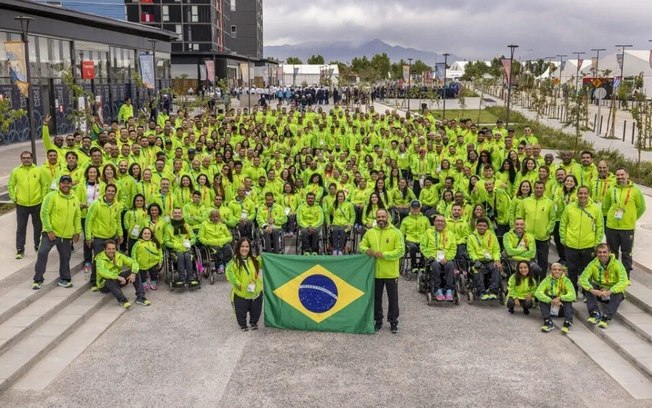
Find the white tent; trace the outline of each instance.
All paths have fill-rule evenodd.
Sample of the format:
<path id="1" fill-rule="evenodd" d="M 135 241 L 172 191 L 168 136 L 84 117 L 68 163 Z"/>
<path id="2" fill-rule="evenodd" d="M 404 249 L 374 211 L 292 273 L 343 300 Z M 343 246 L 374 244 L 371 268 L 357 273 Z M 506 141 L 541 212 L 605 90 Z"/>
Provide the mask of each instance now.
<path id="1" fill-rule="evenodd" d="M 281 85 L 286 86 L 296 86 L 298 87 L 305 83 L 309 86 L 318 86 L 321 79 L 330 77 L 331 83 L 332 85 L 337 86 L 339 82 L 339 69 L 337 64 L 333 64 L 329 65 L 325 64 L 281 64 L 283 76 L 281 80 Z"/>
<path id="2" fill-rule="evenodd" d="M 643 72 L 644 80 L 644 90 L 647 96 L 652 98 L 652 71 L 651 54 L 651 50 L 625 50 L 623 64 L 624 70 L 623 75 L 625 78 L 636 76 Z M 621 70 L 618 60 L 618 56 L 623 51 L 617 51 L 600 58 L 598 68 L 601 73 L 606 69 L 610 70 L 608 77 L 620 76 Z"/>
<path id="3" fill-rule="evenodd" d="M 579 75 L 577 75 L 578 61 L 577 59 L 570 59 L 565 62 L 563 70 L 561 72 L 561 82 L 565 83 L 572 80 L 574 81 L 577 77 L 582 78 L 585 76 L 591 76 L 591 71 L 592 65 L 591 58 L 584 58 L 579 70 Z M 552 76 L 559 77 L 559 71 L 555 71 Z"/>

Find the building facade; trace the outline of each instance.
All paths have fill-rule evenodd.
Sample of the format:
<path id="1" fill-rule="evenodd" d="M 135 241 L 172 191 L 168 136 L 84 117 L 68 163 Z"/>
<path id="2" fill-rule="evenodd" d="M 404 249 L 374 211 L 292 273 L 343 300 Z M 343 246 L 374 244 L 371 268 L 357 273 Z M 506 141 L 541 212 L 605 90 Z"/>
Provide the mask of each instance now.
<path id="1" fill-rule="evenodd" d="M 61 7 L 86 13 L 93 14 L 104 17 L 122 20 L 126 20 L 125 7 L 125 0 L 42 0 L 35 0 L 35 2 L 42 3 L 46 3 L 50 5 L 60 5 Z"/>
<path id="2" fill-rule="evenodd" d="M 255 59 L 263 59 L 263 17 L 262 0 L 230 0 L 229 9 L 229 24 L 226 30 L 229 34 L 227 42 L 229 49 L 239 54 Z"/>

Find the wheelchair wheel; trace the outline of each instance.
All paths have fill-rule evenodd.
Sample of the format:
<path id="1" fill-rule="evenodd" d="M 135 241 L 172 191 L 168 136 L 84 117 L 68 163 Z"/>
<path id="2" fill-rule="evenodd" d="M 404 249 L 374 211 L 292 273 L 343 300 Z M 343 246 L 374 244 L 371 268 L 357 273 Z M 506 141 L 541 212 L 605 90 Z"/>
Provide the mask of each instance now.
<path id="1" fill-rule="evenodd" d="M 468 286 L 467 278 L 466 274 L 462 271 L 458 270 L 455 272 L 457 273 L 455 281 L 456 285 L 456 290 L 459 294 L 464 295 L 467 293 L 467 284 Z"/>
<path id="2" fill-rule="evenodd" d="M 419 270 L 417 274 L 417 289 L 419 293 L 425 293 L 429 292 L 428 287 L 429 286 L 427 281 L 428 277 L 426 273 L 425 274 L 425 270 L 419 269 Z"/>
<path id="3" fill-rule="evenodd" d="M 216 271 L 213 269 L 211 269 L 208 277 L 209 283 L 214 286 L 215 280 Z"/>
<path id="4" fill-rule="evenodd" d="M 470 305 L 471 304 L 474 302 L 475 298 L 475 292 L 474 294 L 473 290 L 469 290 L 468 292 L 467 290 L 467 301 Z"/>
<path id="5" fill-rule="evenodd" d="M 172 267 L 170 259 L 170 255 L 168 251 L 164 254 L 163 265 L 163 273 L 164 281 L 168 284 L 170 291 L 174 291 L 174 283 Z"/>

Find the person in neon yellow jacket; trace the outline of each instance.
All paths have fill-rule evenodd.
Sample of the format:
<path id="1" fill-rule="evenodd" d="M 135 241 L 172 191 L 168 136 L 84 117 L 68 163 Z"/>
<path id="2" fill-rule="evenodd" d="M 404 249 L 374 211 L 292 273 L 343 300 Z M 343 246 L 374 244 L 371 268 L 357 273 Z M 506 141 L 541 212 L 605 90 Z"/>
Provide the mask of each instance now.
<path id="1" fill-rule="evenodd" d="M 242 331 L 254 330 L 258 330 L 258 323 L 262 310 L 262 305 L 263 297 L 261 296 L 263 288 L 262 262 L 251 254 L 251 243 L 247 237 L 242 237 L 236 244 L 234 257 L 228 264 L 226 268 L 226 277 L 231 286 L 231 301 L 233 305 L 237 322 Z M 249 315 L 249 325 L 247 325 L 247 315 Z"/>
<path id="2" fill-rule="evenodd" d="M 500 272 L 502 268 L 500 261 L 500 248 L 497 237 L 493 232 L 489 230 L 489 221 L 483 217 L 476 221 L 476 229 L 469 237 L 467 241 L 469 257 L 473 266 L 473 277 L 476 294 L 483 300 L 496 300 L 500 286 Z M 485 274 L 490 274 L 490 279 L 489 288 L 485 291 Z"/>
<path id="3" fill-rule="evenodd" d="M 333 255 L 338 256 L 343 255 L 347 239 L 347 235 L 354 226 L 356 217 L 355 209 L 352 203 L 346 200 L 346 195 L 344 191 L 340 190 L 336 192 L 336 199 L 331 209 L 331 213 L 327 215 L 327 224 L 330 224 L 332 237 Z"/>
<path id="4" fill-rule="evenodd" d="M 215 256 L 215 264 L 218 265 L 217 272 L 221 274 L 225 272 L 225 266 L 231 259 L 233 255 L 233 251 L 231 244 L 233 237 L 230 231 L 222 219 L 219 210 L 212 209 L 209 215 L 209 219 L 202 222 L 199 229 L 198 242 L 210 250 L 211 254 Z"/>
<path id="5" fill-rule="evenodd" d="M 265 195 L 265 202 L 263 206 L 257 210 L 257 223 L 262 229 L 264 244 L 265 252 L 281 253 L 281 232 L 283 227 L 287 222 L 287 218 L 283 207 L 275 202 L 274 194 L 268 191 Z"/>
<path id="6" fill-rule="evenodd" d="M 16 259 L 22 259 L 24 255 L 27 225 L 30 215 L 32 220 L 34 249 L 38 252 L 38 247 L 41 235 L 42 225 L 40 217 L 41 204 L 43 200 L 43 194 L 49 186 L 44 186 L 40 168 L 33 164 L 32 152 L 27 151 L 20 153 L 21 165 L 13 169 L 10 175 L 8 186 L 8 190 L 10 199 L 16 206 L 17 227 L 16 236 Z"/>
<path id="7" fill-rule="evenodd" d="M 413 200 L 410 204 L 410 212 L 408 216 L 404 218 L 400 225 L 400 229 L 405 238 L 406 242 L 405 241 L 406 248 L 410 255 L 411 266 L 414 273 L 423 272 L 425 271 L 425 265 L 422 258 L 421 263 L 417 262 L 417 253 L 420 252 L 420 244 L 423 234 L 431 228 L 430 219 L 421 213 L 421 203 L 417 200 Z"/>
<path id="8" fill-rule="evenodd" d="M 453 232 L 448 229 L 445 217 L 439 213 L 434 220 L 434 228 L 430 228 L 422 234 L 420 241 L 420 248 L 425 258 L 431 261 L 431 291 L 427 295 L 429 304 L 433 303 L 433 297 L 437 302 L 446 301 L 451 302 L 454 300 L 453 295 L 453 290 L 455 286 L 454 271 L 455 268 L 454 261 L 457 251 L 456 238 Z M 442 275 L 445 277 L 442 283 Z"/>
<path id="9" fill-rule="evenodd" d="M 569 332 L 573 321 L 573 303 L 576 299 L 576 293 L 572 283 L 566 275 L 563 266 L 559 263 L 553 263 L 550 268 L 550 274 L 538 285 L 535 296 L 539 302 L 539 306 L 543 317 L 544 323 L 541 329 L 544 332 L 549 332 L 554 328 L 551 317 L 557 310 L 557 315 L 565 319 L 561 332 L 565 334 Z"/>
<path id="10" fill-rule="evenodd" d="M 514 222 L 514 228 L 506 233 L 503 237 L 504 252 L 512 266 L 515 270 L 518 262 L 523 261 L 527 261 L 530 269 L 538 283 L 545 278 L 545 276 L 536 261 L 536 242 L 534 235 L 525 231 L 525 221 L 521 218 L 517 218 Z"/>
<path id="11" fill-rule="evenodd" d="M 117 243 L 111 239 L 104 242 L 104 250 L 96 256 L 95 261 L 97 265 L 98 275 L 97 283 L 100 291 L 104 293 L 112 293 L 123 308 L 128 309 L 131 305 L 121 288 L 131 282 L 136 290 L 136 303 L 140 305 L 147 306 L 151 305 L 150 301 L 146 299 L 144 289 L 141 280 L 137 275 L 139 274 L 139 265 L 137 261 L 117 251 Z"/>
<path id="12" fill-rule="evenodd" d="M 376 259 L 375 276 L 375 304 L 374 309 L 375 331 L 381 330 L 383 321 L 383 312 L 382 301 L 384 288 L 387 288 L 389 306 L 388 311 L 388 318 L 391 333 L 398 333 L 398 320 L 399 314 L 398 291 L 399 262 L 405 253 L 404 237 L 402 233 L 389 222 L 389 215 L 386 209 L 378 209 L 376 215 L 376 226 L 366 231 L 361 240 L 359 246 L 360 252 Z"/>
<path id="13" fill-rule="evenodd" d="M 145 207 L 145 199 L 143 195 L 137 194 L 133 199 L 133 203 L 131 207 L 124 215 L 124 228 L 127 233 L 128 240 L 127 244 L 128 252 L 130 253 L 133 246 L 139 238 L 143 230 L 149 223 L 147 210 Z"/>
<path id="14" fill-rule="evenodd" d="M 522 204 L 517 211 L 516 217 L 524 219 L 525 223 L 526 232 L 533 234 L 535 241 L 536 249 L 537 263 L 542 271 L 546 271 L 548 267 L 549 247 L 550 237 L 555 227 L 556 215 L 555 204 L 552 200 L 545 196 L 545 183 L 541 181 L 537 181 L 534 185 L 534 194 L 523 200 Z"/>
<path id="15" fill-rule="evenodd" d="M 515 307 L 522 307 L 524 315 L 529 315 L 529 311 L 533 306 L 534 295 L 537 288 L 537 281 L 533 273 L 529 262 L 525 260 L 517 261 L 515 272 L 509 277 L 508 284 L 507 298 L 506 305 L 509 313 L 513 314 Z"/>
<path id="16" fill-rule="evenodd" d="M 620 304 L 624 298 L 625 290 L 629 284 L 629 280 L 623 263 L 616 259 L 615 255 L 611 252 L 608 245 L 603 243 L 597 246 L 596 251 L 596 258 L 587 265 L 579 279 L 579 284 L 582 288 L 587 301 L 587 306 L 589 314 L 588 321 L 593 324 L 598 323 L 599 327 L 604 328 L 608 328 L 608 323 L 615 315 Z M 601 314 L 598 304 L 599 300 L 605 303 L 604 310 Z"/>
<path id="17" fill-rule="evenodd" d="M 306 253 L 311 253 L 315 254 L 319 252 L 319 241 L 321 234 L 321 228 L 324 223 L 324 216 L 322 208 L 315 203 L 316 197 L 315 193 L 309 191 L 306 196 L 306 203 L 300 205 L 297 210 L 297 223 L 300 229 L 302 250 Z"/>
<path id="18" fill-rule="evenodd" d="M 140 239 L 136 241 L 131 250 L 131 256 L 134 260 L 138 260 L 140 271 L 140 279 L 145 291 L 148 289 L 157 290 L 158 272 L 162 265 L 163 259 L 163 252 L 160 244 L 153 235 L 153 231 L 145 226 L 140 233 Z"/>
<path id="19" fill-rule="evenodd" d="M 131 98 L 127 97 L 122 105 L 120 106 L 117 117 L 117 120 L 120 124 L 125 122 L 134 116 L 134 108 L 131 102 Z"/>
<path id="20" fill-rule="evenodd" d="M 174 283 L 175 287 L 181 287 L 185 286 L 191 289 L 199 288 L 200 284 L 196 272 L 193 267 L 193 255 L 192 248 L 195 243 L 196 239 L 192 229 L 185 221 L 183 217 L 182 209 L 177 207 L 172 210 L 172 220 L 166 227 L 167 229 L 165 246 L 175 253 L 177 260 L 177 277 Z"/>
<path id="21" fill-rule="evenodd" d="M 183 206 L 183 211 L 184 217 L 186 221 L 191 227 L 195 233 L 197 233 L 201 224 L 206 220 L 207 214 L 207 210 L 202 201 L 201 200 L 201 193 L 198 191 L 194 191 L 192 194 L 192 199 Z"/>
<path id="22" fill-rule="evenodd" d="M 228 207 L 231 209 L 234 217 L 238 220 L 237 227 L 241 236 L 247 236 L 251 238 L 251 235 L 253 231 L 253 222 L 256 216 L 256 204 L 246 196 L 244 184 L 237 188 L 236 197 L 228 203 Z"/>

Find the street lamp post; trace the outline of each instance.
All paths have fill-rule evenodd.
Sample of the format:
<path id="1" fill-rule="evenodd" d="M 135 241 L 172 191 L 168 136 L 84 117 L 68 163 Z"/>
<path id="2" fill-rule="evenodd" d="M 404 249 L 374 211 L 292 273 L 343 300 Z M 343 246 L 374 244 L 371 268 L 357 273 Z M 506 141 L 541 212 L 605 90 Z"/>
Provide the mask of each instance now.
<path id="1" fill-rule="evenodd" d="M 598 108 L 596 120 L 594 125 L 595 129 L 595 133 L 598 137 L 600 133 L 600 128 L 599 124 L 601 120 L 601 102 L 602 101 L 598 100 Z M 593 48 L 595 49 L 591 49 L 591 51 L 596 51 L 596 64 L 595 68 L 594 79 L 599 77 L 599 60 L 600 52 L 602 51 L 606 51 L 606 49 L 602 48 Z"/>
<path id="2" fill-rule="evenodd" d="M 447 63 L 447 57 L 451 54 L 449 53 L 443 53 L 444 59 L 444 68 L 443 89 L 443 119 L 446 119 L 446 98 L 447 94 L 446 83 Z"/>
<path id="3" fill-rule="evenodd" d="M 615 137 L 615 130 L 616 108 L 615 104 L 616 100 L 616 90 L 614 87 L 612 94 L 611 119 L 611 125 L 609 135 L 611 138 Z M 624 81 L 624 65 L 625 49 L 628 48 L 633 47 L 633 45 L 625 44 L 618 44 L 614 46 L 622 49 L 622 54 L 620 68 L 620 80 L 621 86 Z"/>
<path id="4" fill-rule="evenodd" d="M 561 54 L 556 56 L 558 57 L 560 62 L 559 65 L 559 91 L 558 93 L 560 98 L 562 96 L 560 90 L 561 92 L 562 76 L 562 71 L 564 59 L 564 58 L 568 56 L 565 54 Z"/>
<path id="5" fill-rule="evenodd" d="M 151 46 L 152 57 L 153 65 L 153 71 L 154 89 L 154 93 L 155 95 L 157 91 L 157 87 L 156 68 L 157 68 L 156 61 L 156 40 L 154 39 L 149 39 L 148 41 L 150 42 Z"/>
<path id="6" fill-rule="evenodd" d="M 512 78 L 512 74 L 511 70 L 513 62 L 514 54 L 516 47 L 517 49 L 519 45 L 511 44 L 507 46 L 510 48 L 510 72 L 508 80 L 508 91 L 507 102 L 506 123 L 506 127 L 509 128 L 510 110 L 511 96 Z"/>
<path id="7" fill-rule="evenodd" d="M 251 63 L 250 58 L 251 57 L 247 56 L 248 69 L 247 70 L 247 75 L 248 95 L 248 104 L 249 114 L 251 114 L 251 81 L 250 83 L 251 75 L 250 77 Z"/>
<path id="8" fill-rule="evenodd" d="M 407 103 L 407 111 L 410 112 L 410 98 L 411 78 L 411 68 L 412 58 L 408 58 L 409 65 L 408 74 L 408 85 L 406 93 Z"/>
<path id="9" fill-rule="evenodd" d="M 20 22 L 21 32 L 21 38 L 24 44 L 25 61 L 26 71 L 26 80 L 28 83 L 27 108 L 28 119 L 30 130 L 31 151 L 34 164 L 37 164 L 36 148 L 35 144 L 36 134 L 33 111 L 33 99 L 31 96 L 31 72 L 28 35 L 29 25 L 33 18 L 26 16 L 17 16 L 13 19 Z"/>
<path id="10" fill-rule="evenodd" d="M 575 84 L 576 94 L 579 94 L 579 72 L 581 67 L 580 66 L 580 56 L 586 53 L 584 52 L 573 52 L 573 54 L 576 54 L 576 61 L 577 65 L 576 70 L 576 79 Z"/>

